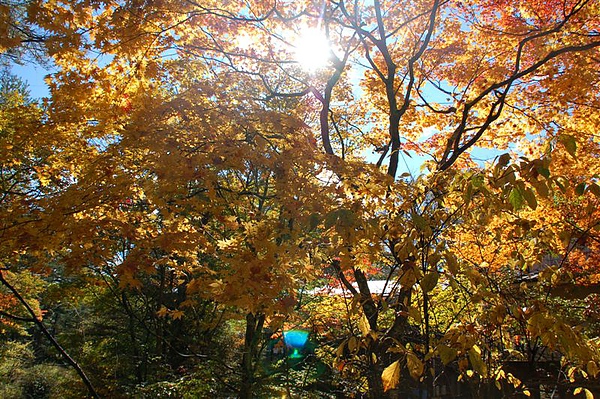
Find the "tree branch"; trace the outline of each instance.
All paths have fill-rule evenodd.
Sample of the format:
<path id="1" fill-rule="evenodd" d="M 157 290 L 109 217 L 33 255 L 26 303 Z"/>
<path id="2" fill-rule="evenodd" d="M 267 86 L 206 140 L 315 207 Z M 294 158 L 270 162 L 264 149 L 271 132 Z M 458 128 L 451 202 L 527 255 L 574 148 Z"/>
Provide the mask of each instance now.
<path id="1" fill-rule="evenodd" d="M 69 364 L 74 368 L 87 388 L 90 394 L 94 398 L 99 399 L 100 397 L 97 393 L 91 382 L 77 362 L 73 359 L 57 341 L 54 336 L 50 333 L 43 323 L 38 317 L 27 301 L 23 297 L 14 286 L 13 286 L 6 280 L 2 271 L 0 269 L 0 283 L 7 287 L 25 308 L 32 317 L 31 321 L 33 321 L 40 330 L 50 341 L 55 348 L 62 356 L 66 361 Z"/>

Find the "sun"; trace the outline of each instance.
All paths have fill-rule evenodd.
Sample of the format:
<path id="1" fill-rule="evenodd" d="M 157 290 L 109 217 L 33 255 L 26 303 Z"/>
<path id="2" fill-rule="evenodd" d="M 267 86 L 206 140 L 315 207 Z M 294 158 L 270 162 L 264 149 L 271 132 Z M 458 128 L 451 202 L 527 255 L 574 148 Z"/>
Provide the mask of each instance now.
<path id="1" fill-rule="evenodd" d="M 295 59 L 306 72 L 314 72 L 321 68 L 325 67 L 329 63 L 331 55 L 331 47 L 324 32 L 317 28 L 304 28 L 301 32 L 294 44 L 295 50 Z"/>

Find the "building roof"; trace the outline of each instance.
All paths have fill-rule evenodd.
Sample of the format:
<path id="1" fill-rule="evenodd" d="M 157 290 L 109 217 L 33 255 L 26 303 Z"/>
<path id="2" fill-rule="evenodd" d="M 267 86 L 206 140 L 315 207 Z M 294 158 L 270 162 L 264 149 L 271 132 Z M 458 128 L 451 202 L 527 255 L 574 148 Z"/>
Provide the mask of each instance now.
<path id="1" fill-rule="evenodd" d="M 368 284 L 370 292 L 374 295 L 378 295 L 389 296 L 391 293 L 395 285 L 394 283 L 387 280 L 369 280 Z M 345 296 L 349 295 L 351 293 L 345 288 L 340 284 L 337 286 L 328 285 L 316 288 L 308 291 L 309 294 L 316 295 Z M 351 284 L 358 290 L 358 286 L 355 282 Z"/>

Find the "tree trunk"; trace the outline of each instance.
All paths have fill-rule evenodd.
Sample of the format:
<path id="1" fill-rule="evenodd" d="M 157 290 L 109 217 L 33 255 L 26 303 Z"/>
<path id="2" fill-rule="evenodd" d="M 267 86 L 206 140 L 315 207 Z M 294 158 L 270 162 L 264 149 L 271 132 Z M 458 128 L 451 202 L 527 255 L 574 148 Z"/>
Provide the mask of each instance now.
<path id="1" fill-rule="evenodd" d="M 239 396 L 240 399 L 250 399 L 253 397 L 253 393 L 255 381 L 255 372 L 258 359 L 259 350 L 258 350 L 265 318 L 264 314 L 258 314 L 248 313 L 246 317 L 246 327 L 244 347 L 244 351 L 241 364 L 242 372 Z"/>
<path id="2" fill-rule="evenodd" d="M 383 366 L 381 361 L 378 361 L 377 364 L 371 364 L 368 371 L 367 375 L 368 389 L 369 387 L 368 395 L 369 399 L 385 399 L 389 397 L 384 391 L 383 384 L 381 376 L 383 372 Z"/>
<path id="3" fill-rule="evenodd" d="M 134 361 L 131 363 L 134 364 L 134 374 L 136 378 L 136 383 L 141 384 L 144 380 L 144 374 L 141 368 L 143 368 L 139 349 L 137 336 L 136 331 L 136 321 L 134 313 L 129 304 L 129 301 L 125 292 L 123 291 L 121 294 L 121 303 L 127 314 L 128 318 L 128 327 L 129 337 L 131 342 L 132 354 Z"/>

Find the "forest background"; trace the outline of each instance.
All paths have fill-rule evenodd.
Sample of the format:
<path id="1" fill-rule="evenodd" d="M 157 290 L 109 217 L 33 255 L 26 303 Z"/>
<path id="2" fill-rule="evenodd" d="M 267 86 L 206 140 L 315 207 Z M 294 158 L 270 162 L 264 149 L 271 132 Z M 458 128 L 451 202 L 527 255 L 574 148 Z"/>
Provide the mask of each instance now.
<path id="1" fill-rule="evenodd" d="M 0 2 L 0 47 L 3 70 L 0 85 L 0 352 L 0 397 L 209 397 L 536 397 L 599 396 L 600 332 L 599 284 L 600 2 L 596 0 L 415 0 L 324 1 L 4 0 Z M 10 72 L 15 64 L 40 65 L 48 70 L 46 96 L 32 99 L 24 82 Z M 290 329 L 310 332 L 308 343 L 296 355 L 281 339 Z M 487 150 L 496 157 L 482 162 L 475 151 Z M 403 162 L 417 156 L 420 171 Z M 384 287 L 373 291 L 375 279 Z"/>

